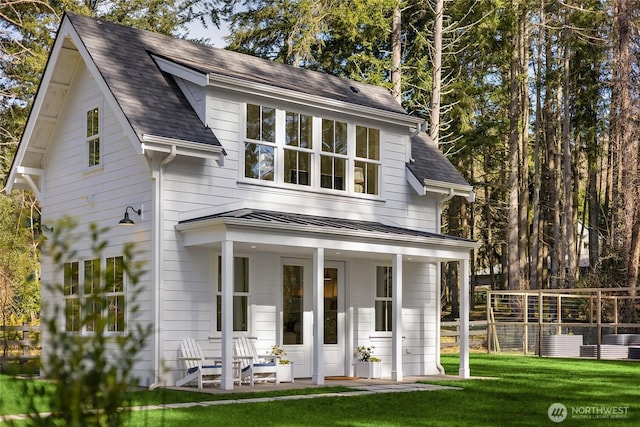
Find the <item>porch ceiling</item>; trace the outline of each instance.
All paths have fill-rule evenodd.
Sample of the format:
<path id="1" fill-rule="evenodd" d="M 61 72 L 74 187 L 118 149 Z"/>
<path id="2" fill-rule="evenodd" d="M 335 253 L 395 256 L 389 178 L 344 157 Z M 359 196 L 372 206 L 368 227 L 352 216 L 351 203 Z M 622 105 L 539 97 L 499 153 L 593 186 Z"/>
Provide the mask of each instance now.
<path id="1" fill-rule="evenodd" d="M 388 225 L 377 222 L 363 221 L 280 212 L 250 209 L 241 209 L 180 221 L 175 228 L 182 233 L 184 246 L 197 246 L 216 247 L 224 240 L 236 242 L 238 250 L 253 251 L 277 251 L 284 254 L 297 255 L 310 255 L 315 248 L 325 248 L 327 258 L 347 256 L 386 259 L 395 254 L 405 255 L 409 261 L 439 261 L 468 259 L 470 250 L 478 246 L 477 242 L 466 239 Z"/>

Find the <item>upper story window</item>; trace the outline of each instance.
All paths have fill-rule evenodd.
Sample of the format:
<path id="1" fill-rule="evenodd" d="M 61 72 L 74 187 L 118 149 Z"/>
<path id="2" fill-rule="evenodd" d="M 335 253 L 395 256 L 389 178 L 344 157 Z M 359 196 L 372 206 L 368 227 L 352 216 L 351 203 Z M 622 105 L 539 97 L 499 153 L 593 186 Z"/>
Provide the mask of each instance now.
<path id="1" fill-rule="evenodd" d="M 356 126 L 356 147 L 354 177 L 354 190 L 357 192 L 371 194 L 378 194 L 378 186 L 380 171 L 380 133 L 378 129 L 374 129 L 361 126 Z"/>
<path id="2" fill-rule="evenodd" d="M 244 149 L 244 179 L 308 187 L 319 191 L 324 190 L 348 193 L 358 193 L 372 195 L 380 195 L 381 163 L 380 130 L 331 119 L 311 116 L 296 112 L 279 110 L 269 107 L 251 104 L 246 104 L 246 123 Z"/>
<path id="3" fill-rule="evenodd" d="M 246 133 L 247 141 L 245 144 L 245 177 L 261 180 L 273 181 L 275 172 L 274 168 L 275 152 L 275 109 L 266 107 L 248 104 L 246 112 Z"/>
<path id="4" fill-rule="evenodd" d="M 308 186 L 311 184 L 310 177 L 313 173 L 312 169 L 313 147 L 313 118 L 310 116 L 286 111 L 285 120 L 284 168 L 284 182 Z"/>
<path id="5" fill-rule="evenodd" d="M 98 106 L 87 110 L 86 131 L 86 138 L 88 149 L 88 166 L 92 167 L 100 165 L 101 161 L 100 154 L 100 112 Z"/>
<path id="6" fill-rule="evenodd" d="M 326 188 L 340 190 L 346 190 L 345 183 L 348 156 L 347 127 L 347 123 L 324 119 L 322 121 L 322 143 L 321 166 L 321 180 L 320 184 L 322 188 Z"/>

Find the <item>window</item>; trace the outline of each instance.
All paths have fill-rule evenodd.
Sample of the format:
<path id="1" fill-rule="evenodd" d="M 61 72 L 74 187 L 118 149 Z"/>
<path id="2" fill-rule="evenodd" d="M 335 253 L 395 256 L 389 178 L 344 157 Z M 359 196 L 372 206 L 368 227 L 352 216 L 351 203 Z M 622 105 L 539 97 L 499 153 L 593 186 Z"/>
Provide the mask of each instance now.
<path id="1" fill-rule="evenodd" d="M 313 124 L 313 118 L 309 116 L 290 112 L 286 112 L 285 123 L 284 172 L 285 170 L 284 181 L 288 183 L 310 186 L 310 177 L 312 172 Z"/>
<path id="2" fill-rule="evenodd" d="M 283 345 L 290 345 L 303 344 L 303 323 L 304 319 L 303 300 L 303 267 L 299 265 L 283 265 Z"/>
<path id="3" fill-rule="evenodd" d="M 99 259 L 90 259 L 80 263 L 76 261 L 64 264 L 64 290 L 66 330 L 73 332 L 91 333 L 97 331 L 101 320 L 105 319 L 105 331 L 122 333 L 126 330 L 125 315 L 125 287 L 124 258 L 120 256 L 106 258 L 104 266 Z M 82 283 L 78 280 L 82 276 Z"/>
<path id="4" fill-rule="evenodd" d="M 375 319 L 375 331 L 392 331 L 392 267 L 384 266 L 377 266 L 376 269 Z"/>
<path id="5" fill-rule="evenodd" d="M 241 156 L 244 162 L 243 178 L 264 184 L 283 184 L 287 186 L 302 186 L 318 191 L 326 191 L 377 196 L 380 192 L 381 167 L 381 139 L 380 130 L 331 119 L 302 114 L 297 112 L 280 110 L 270 107 L 251 104 L 246 104 L 246 119 L 244 152 Z"/>
<path id="6" fill-rule="evenodd" d="M 321 167 L 321 179 L 320 184 L 322 188 L 326 188 L 338 190 L 345 190 L 345 174 L 347 158 L 347 124 L 345 123 L 324 119 L 322 121 L 322 144 Z"/>
<path id="7" fill-rule="evenodd" d="M 354 192 L 370 194 L 378 194 L 379 171 L 380 165 L 380 130 L 360 126 L 356 126 L 356 156 L 354 164 Z"/>
<path id="8" fill-rule="evenodd" d="M 234 281 L 233 304 L 233 331 L 248 331 L 248 311 L 249 289 L 249 259 L 242 257 L 234 257 Z M 216 324 L 218 333 L 222 330 L 222 259 L 218 256 L 218 278 L 216 304 Z"/>
<path id="9" fill-rule="evenodd" d="M 102 310 L 102 301 L 96 296 L 99 292 L 100 282 L 100 259 L 94 259 L 84 261 L 84 293 L 86 300 L 85 306 L 87 311 L 87 321 L 86 330 L 91 332 L 95 331 L 97 326 L 96 323 L 101 316 Z"/>
<path id="10" fill-rule="evenodd" d="M 88 166 L 91 167 L 97 166 L 101 163 L 100 154 L 100 131 L 99 108 L 95 107 L 87 111 L 86 137 L 88 148 Z"/>
<path id="11" fill-rule="evenodd" d="M 80 306 L 79 283 L 79 267 L 78 262 L 69 262 L 64 264 L 64 277 L 63 282 L 64 294 L 65 316 L 66 324 L 65 331 L 80 332 Z"/>
<path id="12" fill-rule="evenodd" d="M 124 291 L 125 287 L 124 278 L 124 259 L 122 256 L 106 258 L 106 273 L 105 277 L 106 283 L 106 299 L 108 314 L 108 321 L 107 330 L 112 331 L 123 332 L 125 329 L 125 300 Z"/>
<path id="13" fill-rule="evenodd" d="M 261 180 L 274 181 L 274 166 L 275 130 L 275 109 L 251 104 L 247 104 L 246 111 L 246 136 L 248 140 L 260 141 L 260 143 L 247 141 L 245 144 L 245 177 Z"/>

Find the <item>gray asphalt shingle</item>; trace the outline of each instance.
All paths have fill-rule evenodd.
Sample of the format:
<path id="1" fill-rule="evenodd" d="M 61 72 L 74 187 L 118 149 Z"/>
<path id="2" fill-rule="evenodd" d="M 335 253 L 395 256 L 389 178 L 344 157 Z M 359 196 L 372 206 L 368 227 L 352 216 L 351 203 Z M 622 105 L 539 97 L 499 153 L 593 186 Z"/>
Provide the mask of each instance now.
<path id="1" fill-rule="evenodd" d="M 67 17 L 73 26 L 130 124 L 139 137 L 145 134 L 178 139 L 217 146 L 221 145 L 214 133 L 203 124 L 173 79 L 159 69 L 151 56 L 156 55 L 205 74 L 232 77 L 275 87 L 399 114 L 407 114 L 385 88 L 352 81 L 309 70 L 290 66 L 238 53 L 199 44 L 68 12 Z M 408 165 L 411 172 L 421 181 L 425 179 L 459 185 L 469 185 L 463 177 L 435 146 L 422 133 L 412 138 L 412 154 L 416 162 Z"/>
<path id="2" fill-rule="evenodd" d="M 428 180 L 464 186 L 471 186 L 466 180 L 437 147 L 430 140 L 426 133 L 422 132 L 411 138 L 412 150 L 412 158 L 416 161 L 408 165 L 409 170 L 422 182 L 426 179 Z"/>

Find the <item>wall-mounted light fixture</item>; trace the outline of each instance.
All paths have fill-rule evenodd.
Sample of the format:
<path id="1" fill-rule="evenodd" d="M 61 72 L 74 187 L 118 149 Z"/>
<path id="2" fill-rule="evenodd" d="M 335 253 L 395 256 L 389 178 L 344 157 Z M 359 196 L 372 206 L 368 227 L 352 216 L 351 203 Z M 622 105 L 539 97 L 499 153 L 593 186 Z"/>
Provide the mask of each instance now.
<path id="1" fill-rule="evenodd" d="M 133 225 L 136 223 L 134 221 L 130 219 L 128 211 L 130 209 L 139 216 L 141 216 L 142 212 L 141 208 L 137 210 L 131 206 L 127 206 L 125 209 L 123 218 L 119 221 L 119 225 L 126 225 L 124 226 Z"/>

